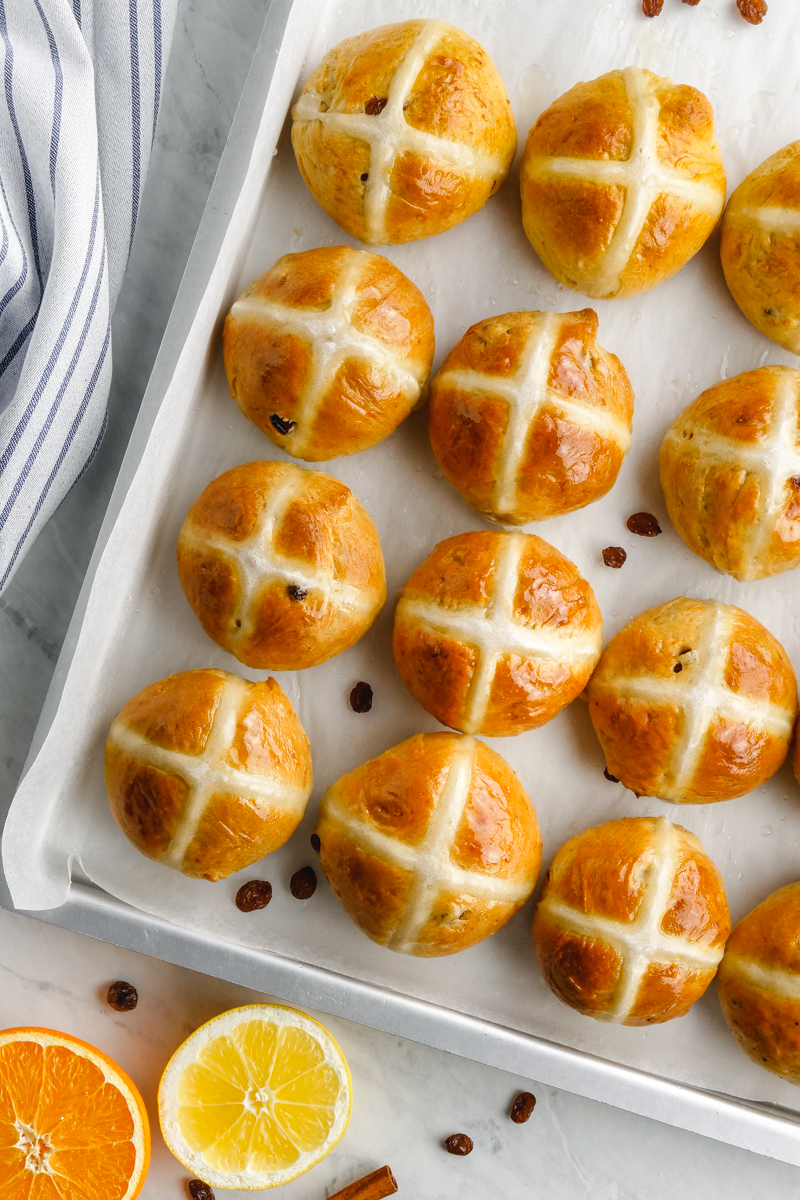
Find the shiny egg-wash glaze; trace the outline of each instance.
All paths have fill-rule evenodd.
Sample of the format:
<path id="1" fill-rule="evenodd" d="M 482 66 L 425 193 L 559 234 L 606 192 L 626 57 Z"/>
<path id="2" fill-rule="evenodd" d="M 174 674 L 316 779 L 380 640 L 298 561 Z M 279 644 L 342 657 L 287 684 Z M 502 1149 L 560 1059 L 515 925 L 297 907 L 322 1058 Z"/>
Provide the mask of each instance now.
<path id="1" fill-rule="evenodd" d="M 743 610 L 720 602 L 679 598 L 640 614 L 621 630 L 606 647 L 587 689 L 590 715 L 605 754 L 608 771 L 638 795 L 653 796 L 676 803 L 706 803 L 738 797 L 758 787 L 774 774 L 786 758 L 797 711 L 797 687 L 794 672 L 785 651 L 769 631 Z"/>
<path id="2" fill-rule="evenodd" d="M 409 242 L 445 231 L 481 208 L 506 177 L 516 151 L 516 132 L 508 96 L 492 61 L 480 45 L 462 31 L 440 20 L 414 20 L 370 30 L 337 45 L 309 77 L 293 110 L 292 141 L 300 173 L 320 206 L 348 233 L 371 245 Z"/>
<path id="3" fill-rule="evenodd" d="M 694 88 L 677 84 L 635 66 L 577 85 L 551 105 L 530 130 L 520 169 L 523 223 L 528 238 L 547 269 L 561 283 L 596 299 L 622 298 L 645 292 L 673 276 L 700 249 L 717 223 L 725 204 L 726 180 L 720 149 L 714 136 L 713 110 L 705 96 Z"/>
<path id="4" fill-rule="evenodd" d="M 767 366 L 730 378 L 706 390 L 673 421 L 662 444 L 660 459 L 661 481 L 671 521 L 689 548 L 712 565 L 743 582 L 772 576 L 800 565 L 800 371 L 781 366 Z"/>
<path id="5" fill-rule="evenodd" d="M 733 193 L 726 208 L 721 225 L 721 260 L 727 284 L 741 311 L 758 330 L 795 354 L 800 354 L 800 144 L 798 140 L 770 157 L 746 178 Z"/>
<path id="6" fill-rule="evenodd" d="M 534 943 L 544 979 L 559 998 L 584 1015 L 627 1025 L 657 1024 L 682 1015 L 702 995 L 714 977 L 731 926 L 722 878 L 695 835 L 661 817 L 619 819 L 580 833 L 561 848 L 548 868 L 545 886 L 534 918 Z"/>
<path id="7" fill-rule="evenodd" d="M 497 931 L 528 900 L 535 887 L 541 863 L 541 838 L 535 811 L 516 774 L 500 755 L 472 737 L 442 733 L 416 735 L 337 780 L 322 797 L 316 834 L 320 845 L 320 862 L 333 889 L 351 918 L 374 942 L 399 952 L 424 957 L 452 954 L 473 945 Z"/>
<path id="8" fill-rule="evenodd" d="M 599 658 L 602 645 L 602 619 L 592 589 L 573 564 L 556 549 L 534 535 L 505 532 L 472 532 L 454 536 L 439 544 L 407 582 L 400 595 L 395 616 L 393 646 L 397 669 L 408 690 L 428 712 L 446 725 L 466 733 L 503 737 L 543 725 L 583 690 Z"/>
<path id="9" fill-rule="evenodd" d="M 112 722 L 105 748 L 105 778 L 112 813 L 129 840 L 146 856 L 198 879 L 219 880 L 253 863 L 285 843 L 301 821 L 313 784 L 309 742 L 290 702 L 274 679 L 254 684 L 219 669 L 185 671 L 149 685 L 128 701 Z"/>
<path id="10" fill-rule="evenodd" d="M 773 893 L 741 920 L 732 933 L 717 978 L 718 995 L 725 1019 L 744 1052 L 757 1064 L 796 1085 L 800 1085 L 800 883 L 792 883 Z"/>
<path id="11" fill-rule="evenodd" d="M 245 464 L 224 473 L 208 485 L 191 507 L 180 533 L 177 548 L 179 578 L 186 597 L 208 636 L 246 665 L 257 669 L 292 670 L 316 666 L 357 642 L 374 623 L 386 597 L 385 572 L 379 537 L 371 518 L 346 486 L 329 475 L 288 464 L 267 461 Z"/>
<path id="12" fill-rule="evenodd" d="M 416 405 L 434 359 L 433 317 L 419 289 L 388 260 L 370 252 L 342 247 L 325 247 L 285 256 L 243 291 L 226 318 L 223 333 L 224 358 L 231 394 L 243 414 L 280 448 L 305 461 L 322 461 L 368 449 L 394 431 Z"/>
<path id="13" fill-rule="evenodd" d="M 630 445 L 634 396 L 627 374 L 618 359 L 597 344 L 598 318 L 592 309 L 567 314 L 524 312 L 505 314 L 474 324 L 448 356 L 430 388 L 429 429 L 432 447 L 446 478 L 483 517 L 517 525 L 574 511 L 601 497 L 613 486 Z"/>

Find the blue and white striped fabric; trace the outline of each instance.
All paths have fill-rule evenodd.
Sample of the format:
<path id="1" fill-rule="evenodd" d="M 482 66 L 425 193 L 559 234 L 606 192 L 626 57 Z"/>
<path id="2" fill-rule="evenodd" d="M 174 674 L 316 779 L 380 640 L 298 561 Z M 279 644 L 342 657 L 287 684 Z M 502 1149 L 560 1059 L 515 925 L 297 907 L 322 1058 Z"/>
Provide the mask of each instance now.
<path id="1" fill-rule="evenodd" d="M 6 586 L 28 547 L 95 454 L 104 431 L 111 372 L 110 320 L 131 246 L 156 122 L 162 81 L 178 0 L 0 0 L 0 485 L 0 592 Z"/>

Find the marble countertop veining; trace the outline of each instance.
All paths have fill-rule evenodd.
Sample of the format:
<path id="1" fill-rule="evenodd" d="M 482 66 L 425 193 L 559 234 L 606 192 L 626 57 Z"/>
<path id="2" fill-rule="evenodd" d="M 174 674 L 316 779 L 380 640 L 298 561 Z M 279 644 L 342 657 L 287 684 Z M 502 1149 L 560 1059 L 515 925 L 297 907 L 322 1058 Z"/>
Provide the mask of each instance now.
<path id="1" fill-rule="evenodd" d="M 289 1200 L 319 1200 L 373 1168 L 389 1162 L 400 1182 L 400 1196 L 423 1200 L 479 1200 L 523 1196 L 557 1200 L 747 1200 L 796 1196 L 800 1185 L 798 1169 L 342 1020 L 319 1016 L 341 1043 L 354 1074 L 354 1116 L 344 1141 L 318 1169 L 280 1191 Z M 214 175 L 264 17 L 267 0 L 182 0 L 138 230 L 113 327 L 114 368 L 108 432 L 97 458 L 48 525 L 0 602 L 0 799 L 7 801 L 14 789 L 124 449 Z M 0 1028 L 34 1024 L 66 1030 L 93 1043 L 117 1059 L 141 1087 L 153 1118 L 157 1080 L 171 1053 L 184 1037 L 212 1014 L 260 997 L 245 989 L 0 910 Z M 155 1133 L 151 1171 L 142 1200 L 184 1198 L 186 1174 Z M 117 1014 L 104 1003 L 108 983 L 121 977 L 137 985 L 141 1002 L 132 1013 Z M 516 1127 L 506 1115 L 513 1096 L 522 1088 L 535 1092 L 539 1103 L 529 1124 Z M 476 1148 L 468 1158 L 453 1158 L 442 1149 L 441 1140 L 455 1131 L 471 1135 Z"/>

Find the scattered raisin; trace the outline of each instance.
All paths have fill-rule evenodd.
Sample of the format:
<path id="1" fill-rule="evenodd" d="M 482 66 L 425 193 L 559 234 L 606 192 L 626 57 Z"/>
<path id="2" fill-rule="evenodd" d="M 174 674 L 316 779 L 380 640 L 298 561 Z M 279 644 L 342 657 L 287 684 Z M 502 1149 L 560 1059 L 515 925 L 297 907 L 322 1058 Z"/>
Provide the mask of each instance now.
<path id="1" fill-rule="evenodd" d="M 295 600 L 302 600 L 306 598 L 308 594 L 308 589 L 301 588 L 297 585 L 289 585 L 287 589 L 289 595 Z"/>
<path id="2" fill-rule="evenodd" d="M 602 550 L 603 561 L 606 566 L 618 569 L 622 567 L 626 560 L 627 555 L 624 549 L 620 547 L 608 547 Z"/>
<path id="3" fill-rule="evenodd" d="M 761 23 L 768 10 L 766 0 L 737 0 L 737 6 L 740 13 L 749 23 L 756 25 Z"/>
<path id="4" fill-rule="evenodd" d="M 378 97 L 374 95 L 366 102 L 365 109 L 366 115 L 379 115 L 388 103 L 388 97 Z"/>
<path id="5" fill-rule="evenodd" d="M 293 896 L 300 900 L 305 900 L 313 896 L 317 886 L 317 878 L 314 870 L 311 866 L 306 866 L 295 872 L 290 881 L 290 890 Z"/>
<path id="6" fill-rule="evenodd" d="M 284 435 L 290 434 L 296 426 L 297 422 L 282 417 L 277 414 L 271 414 L 270 421 L 273 427 L 280 433 Z"/>
<path id="7" fill-rule="evenodd" d="M 683 665 L 679 662 L 673 667 L 673 672 L 675 673 L 679 673 L 683 670 Z"/>
<path id="8" fill-rule="evenodd" d="M 791 477 L 790 483 L 796 488 L 800 490 L 800 476 Z"/>
<path id="9" fill-rule="evenodd" d="M 604 775 L 607 780 L 616 783 L 621 781 L 609 772 L 607 768 L 604 768 Z"/>
<path id="10" fill-rule="evenodd" d="M 445 1140 L 444 1145 L 448 1152 L 453 1155 L 464 1156 L 469 1154 L 473 1149 L 473 1140 L 467 1135 L 458 1133 L 450 1136 Z"/>
<path id="11" fill-rule="evenodd" d="M 521 1092 L 514 1099 L 510 1112 L 510 1116 L 512 1121 L 518 1124 L 527 1122 L 530 1118 L 536 1104 L 536 1098 L 531 1092 Z"/>
<path id="12" fill-rule="evenodd" d="M 368 181 L 369 177 L 368 171 L 360 175 L 360 179 L 363 183 L 364 182 Z"/>
<path id="13" fill-rule="evenodd" d="M 652 514 L 645 512 L 640 512 L 634 514 L 628 518 L 627 525 L 628 530 L 637 535 L 645 537 L 654 537 L 660 534 L 662 531 L 656 519 Z"/>
<path id="14" fill-rule="evenodd" d="M 109 986 L 107 994 L 107 1003 L 115 1010 L 121 1012 L 127 1012 L 135 1009 L 138 1003 L 138 993 L 136 988 L 130 983 L 123 981 L 116 981 Z"/>
<path id="15" fill-rule="evenodd" d="M 251 880 L 241 886 L 237 892 L 235 902 L 240 911 L 249 912 L 265 908 L 270 902 L 272 898 L 272 885 L 266 880 Z"/>
<path id="16" fill-rule="evenodd" d="M 368 683 L 361 681 L 354 686 L 350 693 L 350 704 L 353 711 L 357 713 L 365 713 L 370 711 L 373 703 L 373 691 L 371 687 Z"/>
<path id="17" fill-rule="evenodd" d="M 310 839 L 311 845 L 315 852 L 319 853 L 321 849 L 321 842 L 319 836 L 315 833 L 313 833 Z"/>
<path id="18" fill-rule="evenodd" d="M 695 6 L 699 3 L 699 0 L 683 0 L 683 3 L 688 5 Z"/>
<path id="19" fill-rule="evenodd" d="M 647 17 L 654 17 L 660 15 L 663 7 L 663 0 L 642 0 L 642 12 Z"/>
<path id="20" fill-rule="evenodd" d="M 193 1200 L 215 1200 L 215 1194 L 212 1188 L 206 1183 L 198 1179 L 192 1179 L 188 1184 L 188 1191 Z"/>

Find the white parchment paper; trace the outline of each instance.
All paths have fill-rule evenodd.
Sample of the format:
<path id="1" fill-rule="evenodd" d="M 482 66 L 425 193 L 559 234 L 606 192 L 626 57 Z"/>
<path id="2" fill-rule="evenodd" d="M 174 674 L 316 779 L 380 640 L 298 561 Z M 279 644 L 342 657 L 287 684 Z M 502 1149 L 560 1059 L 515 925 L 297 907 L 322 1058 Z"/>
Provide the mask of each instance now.
<path id="1" fill-rule="evenodd" d="M 319 208 L 300 181 L 285 122 L 269 167 L 250 187 L 260 215 L 245 239 L 231 232 L 194 338 L 187 347 L 98 572 L 58 716 L 14 803 L 4 842 L 5 867 L 15 901 L 22 909 L 49 908 L 65 902 L 71 861 L 107 891 L 145 911 L 234 943 L 265 948 L 671 1078 L 800 1111 L 800 1092 L 755 1067 L 739 1051 L 722 1020 L 713 987 L 684 1019 L 636 1031 L 603 1025 L 572 1012 L 549 993 L 538 974 L 530 942 L 531 905 L 490 941 L 450 959 L 419 962 L 373 946 L 347 918 L 323 881 L 310 902 L 295 902 L 286 887 L 293 870 L 315 860 L 309 844 L 321 791 L 340 774 L 415 732 L 439 728 L 406 692 L 394 669 L 390 645 L 394 594 L 435 543 L 456 532 L 486 527 L 442 478 L 429 447 L 423 410 L 412 415 L 396 434 L 369 452 L 323 465 L 350 486 L 377 522 L 387 562 L 390 601 L 375 627 L 358 645 L 320 668 L 279 676 L 310 736 L 317 785 L 303 825 L 285 847 L 258 866 L 217 885 L 189 880 L 140 856 L 110 818 L 102 777 L 102 746 L 112 714 L 140 687 L 169 673 L 210 664 L 257 678 L 207 639 L 183 598 L 175 568 L 175 539 L 190 503 L 212 477 L 240 462 L 281 455 L 241 414 L 228 396 L 219 343 L 220 319 L 239 290 L 284 252 L 352 242 Z M 740 19 L 732 0 L 702 0 L 697 8 L 666 0 L 664 15 L 648 22 L 637 0 L 388 0 L 319 4 L 314 24 L 294 21 L 283 49 L 283 108 L 273 116 L 276 137 L 294 90 L 327 49 L 343 38 L 383 21 L 438 16 L 463 27 L 488 49 L 508 87 L 522 144 L 537 114 L 576 82 L 635 63 L 703 89 L 713 103 L 731 189 L 764 158 L 800 134 L 800 34 L 793 0 L 774 0 L 761 28 Z M 643 297 L 598 304 L 601 343 L 621 357 L 636 392 L 633 446 L 612 494 L 585 510 L 530 527 L 569 556 L 592 583 L 602 608 L 607 639 L 638 611 L 681 594 L 739 604 L 771 629 L 800 668 L 800 576 L 796 571 L 768 581 L 739 585 L 689 553 L 668 523 L 658 480 L 657 453 L 664 432 L 676 413 L 704 388 L 728 376 L 767 363 L 800 364 L 749 326 L 725 289 L 716 238 L 672 281 Z M 492 742 L 517 770 L 535 803 L 545 838 L 545 859 L 579 829 L 626 814 L 665 814 L 696 832 L 724 875 L 735 920 L 774 889 L 800 876 L 800 790 L 787 766 L 764 788 L 736 801 L 692 809 L 639 799 L 603 777 L 604 761 L 584 704 L 578 700 L 548 725 L 527 735 Z M 446 235 L 382 251 L 420 286 L 435 313 L 438 364 L 471 322 L 510 310 L 583 308 L 587 299 L 562 288 L 545 272 L 522 234 L 516 170 L 484 210 Z M 271 879 L 275 897 L 267 910 L 244 916 L 232 904 L 238 886 L 252 876 Z M 624 527 L 628 515 L 642 509 L 656 514 L 665 532 L 656 539 L 636 538 Z M 362 678 L 375 689 L 374 708 L 367 716 L 351 713 L 347 693 Z M 623 545 L 629 558 L 621 571 L 606 569 L 599 553 L 607 545 Z"/>

